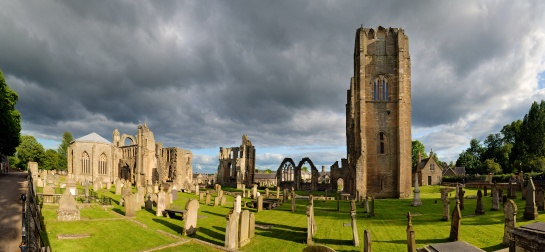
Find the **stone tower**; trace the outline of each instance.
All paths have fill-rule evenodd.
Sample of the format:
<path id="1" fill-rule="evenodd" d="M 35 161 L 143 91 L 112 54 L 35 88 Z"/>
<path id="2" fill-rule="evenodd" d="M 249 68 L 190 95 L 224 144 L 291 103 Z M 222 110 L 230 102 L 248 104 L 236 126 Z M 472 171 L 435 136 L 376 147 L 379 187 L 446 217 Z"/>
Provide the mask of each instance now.
<path id="1" fill-rule="evenodd" d="M 347 93 L 346 116 L 346 125 L 348 168 L 352 174 L 353 181 L 346 181 L 353 195 L 372 195 L 376 197 L 397 198 L 405 198 L 411 196 L 411 71 L 408 41 L 403 29 L 379 27 L 375 29 L 359 28 L 356 33 L 354 55 L 354 75 L 351 79 L 350 88 Z"/>

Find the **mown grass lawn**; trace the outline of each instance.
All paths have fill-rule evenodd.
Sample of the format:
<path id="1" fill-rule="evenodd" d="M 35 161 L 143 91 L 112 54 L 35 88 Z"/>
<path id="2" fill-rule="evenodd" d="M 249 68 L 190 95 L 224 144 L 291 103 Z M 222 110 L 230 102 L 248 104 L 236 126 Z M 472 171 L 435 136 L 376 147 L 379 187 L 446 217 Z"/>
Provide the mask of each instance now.
<path id="1" fill-rule="evenodd" d="M 315 200 L 315 218 L 317 226 L 317 232 L 314 238 L 315 243 L 325 245 L 339 251 L 362 251 L 364 230 L 371 230 L 373 251 L 406 251 L 406 239 L 407 211 L 414 215 L 412 221 L 418 247 L 433 243 L 446 242 L 450 231 L 450 222 L 441 220 L 443 207 L 438 186 L 421 187 L 421 198 L 424 206 L 414 208 L 410 204 L 413 199 L 379 199 L 375 201 L 375 217 L 369 217 L 363 212 L 364 208 L 358 207 L 357 223 L 360 246 L 355 248 L 352 244 L 352 230 L 350 226 L 349 201 L 342 201 L 338 212 L 336 201 L 325 201 Z M 120 196 L 115 195 L 113 186 L 111 191 L 102 190 L 98 193 L 114 199 L 113 207 L 104 209 L 101 205 L 81 209 L 81 216 L 88 220 L 76 222 L 57 222 L 55 212 L 58 206 L 44 206 L 43 211 L 47 229 L 47 237 L 54 251 L 138 251 L 174 243 L 187 238 L 180 236 L 183 220 L 155 216 L 155 211 L 138 210 L 135 220 L 146 227 L 123 218 L 124 208 L 118 204 Z M 256 235 L 249 244 L 239 250 L 244 251 L 300 251 L 306 247 L 306 208 L 309 200 L 297 200 L 297 210 L 292 214 L 290 203 L 286 203 L 278 208 L 257 213 L 254 209 L 243 208 L 255 213 L 256 225 L 271 225 L 270 229 L 256 228 Z M 466 199 L 464 207 L 460 239 L 488 251 L 493 251 L 506 247 L 501 244 L 503 233 L 503 211 L 490 211 L 492 198 L 488 196 L 483 198 L 485 215 L 474 215 L 477 199 Z M 198 232 L 193 238 L 220 246 L 224 245 L 226 216 L 233 206 L 233 197 L 227 195 L 227 204 L 223 206 L 206 206 L 202 201 L 199 209 Z M 190 241 L 181 245 L 167 248 L 159 251 L 217 251 L 217 248 Z M 171 207 L 183 209 L 189 198 L 199 199 L 195 194 L 178 193 L 178 200 L 174 201 Z M 517 221 L 518 226 L 533 222 L 524 220 L 523 215 L 525 202 L 520 200 L 520 191 L 515 202 L 518 206 Z M 92 237 L 73 240 L 57 240 L 57 234 L 90 233 Z M 465 188 L 466 196 L 476 195 L 477 189 Z M 539 221 L 545 221 L 544 212 L 540 212 Z M 455 205 L 451 192 L 451 212 Z M 308 194 L 299 191 L 299 195 Z M 251 201 L 246 198 L 242 201 Z"/>

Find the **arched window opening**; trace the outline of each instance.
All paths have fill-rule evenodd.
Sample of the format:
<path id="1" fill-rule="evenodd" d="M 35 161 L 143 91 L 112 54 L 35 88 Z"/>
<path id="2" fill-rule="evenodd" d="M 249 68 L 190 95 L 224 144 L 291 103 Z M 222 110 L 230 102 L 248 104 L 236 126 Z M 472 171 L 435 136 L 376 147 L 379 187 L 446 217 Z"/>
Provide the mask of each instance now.
<path id="1" fill-rule="evenodd" d="M 387 144 L 386 134 L 383 132 L 379 132 L 378 141 L 378 154 L 386 154 L 386 142 Z"/>
<path id="2" fill-rule="evenodd" d="M 89 156 L 87 152 L 83 152 L 82 155 L 82 173 L 87 174 L 91 173 L 90 172 L 90 160 Z"/>
<path id="3" fill-rule="evenodd" d="M 99 174 L 103 175 L 107 174 L 107 161 L 106 156 L 104 153 L 100 155 L 99 160 L 99 171 L 98 169 Z"/>
<path id="4" fill-rule="evenodd" d="M 382 76 L 379 76 L 374 79 L 371 84 L 372 88 L 372 100 L 375 101 L 388 101 L 389 99 L 389 93 L 388 83 L 387 79 Z"/>

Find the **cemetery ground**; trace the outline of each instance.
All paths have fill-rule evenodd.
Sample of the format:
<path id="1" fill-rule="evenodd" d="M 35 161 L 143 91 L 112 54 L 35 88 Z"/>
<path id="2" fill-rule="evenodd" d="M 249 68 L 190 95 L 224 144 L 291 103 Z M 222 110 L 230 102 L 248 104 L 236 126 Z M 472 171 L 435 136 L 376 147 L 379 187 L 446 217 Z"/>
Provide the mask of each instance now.
<path id="1" fill-rule="evenodd" d="M 124 207 L 119 205 L 120 196 L 114 194 L 115 190 L 113 186 L 111 190 L 101 189 L 98 193 L 113 199 L 112 206 L 88 205 L 81 209 L 81 221 L 62 222 L 56 220 L 57 205 L 44 205 L 42 211 L 45 221 L 46 229 L 43 235 L 53 251 L 220 251 L 224 244 L 226 224 L 226 216 L 233 207 L 234 197 L 227 195 L 227 204 L 223 206 L 204 205 L 203 200 L 198 211 L 197 234 L 190 237 L 181 236 L 183 220 L 179 218 L 156 217 L 154 209 L 136 211 L 136 218 L 125 218 Z M 357 207 L 357 225 L 360 242 L 360 247 L 353 247 L 349 201 L 341 201 L 339 212 L 336 201 L 313 200 L 317 230 L 313 240 L 317 244 L 325 245 L 338 251 L 362 251 L 364 230 L 371 230 L 372 247 L 374 251 L 407 251 L 406 238 L 407 212 L 411 212 L 417 247 L 429 244 L 448 242 L 451 221 L 442 221 L 443 204 L 440 198 L 440 186 L 435 186 L 420 187 L 423 206 L 417 207 L 410 206 L 412 199 L 375 199 L 375 217 L 368 217 L 364 207 Z M 307 224 L 306 207 L 309 201 L 305 199 L 296 199 L 297 208 L 295 213 L 291 213 L 291 203 L 287 202 L 275 209 L 258 212 L 254 209 L 244 207 L 244 203 L 252 200 L 248 198 L 243 198 L 243 208 L 254 212 L 256 224 L 255 235 L 247 245 L 238 250 L 243 251 L 301 251 L 305 248 Z M 493 251 L 507 247 L 501 244 L 504 228 L 504 215 L 500 202 L 500 211 L 491 211 L 492 199 L 489 191 L 487 196 L 483 197 L 485 215 L 475 215 L 476 199 L 466 198 L 460 231 L 460 239 L 488 251 Z M 545 212 L 541 211 L 538 219 L 534 221 L 523 220 L 525 202 L 521 198 L 521 194 L 517 191 L 517 227 L 537 221 L 545 221 Z M 187 201 L 191 198 L 199 200 L 196 194 L 178 192 L 178 199 L 173 201 L 171 208 L 183 209 Z M 90 237 L 75 239 L 59 239 L 58 234 L 88 234 Z M 465 188 L 466 196 L 477 195 L 477 189 Z M 451 211 L 455 206 L 454 195 L 452 191 L 449 196 Z M 308 195 L 309 193 L 297 190 L 297 195 Z M 238 191 L 231 188 L 224 188 L 224 191 Z"/>

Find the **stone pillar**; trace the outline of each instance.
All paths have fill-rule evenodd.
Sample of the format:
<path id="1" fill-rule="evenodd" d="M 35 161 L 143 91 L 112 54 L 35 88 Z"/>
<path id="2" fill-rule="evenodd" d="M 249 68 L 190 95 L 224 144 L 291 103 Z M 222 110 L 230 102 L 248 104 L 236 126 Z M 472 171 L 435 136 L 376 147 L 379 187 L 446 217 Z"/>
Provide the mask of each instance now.
<path id="1" fill-rule="evenodd" d="M 291 211 L 294 212 L 296 211 L 296 204 L 295 193 L 296 192 L 292 191 L 291 204 Z"/>
<path id="2" fill-rule="evenodd" d="M 443 202 L 443 220 L 445 221 L 449 221 L 450 219 L 450 201 L 447 197 Z"/>
<path id="3" fill-rule="evenodd" d="M 411 204 L 413 206 L 422 206 L 422 203 L 420 197 L 420 191 L 418 185 L 418 172 L 415 172 L 415 176 L 414 177 L 415 181 L 414 186 L 414 196 L 413 200 Z"/>
<path id="4" fill-rule="evenodd" d="M 372 252 L 372 248 L 371 233 L 369 230 L 364 230 L 364 247 L 363 251 L 366 252 Z"/>
<path id="5" fill-rule="evenodd" d="M 257 212 L 261 212 L 263 209 L 263 196 L 259 196 L 258 198 L 257 196 Z"/>
<path id="6" fill-rule="evenodd" d="M 406 231 L 407 235 L 407 251 L 412 252 L 416 252 L 416 247 L 414 231 L 412 225 L 412 217 L 409 211 L 406 216 L 408 220 Z"/>
<path id="7" fill-rule="evenodd" d="M 351 200 L 351 208 L 350 213 L 351 221 L 353 236 L 353 245 L 357 247 L 359 247 L 359 238 L 356 221 L 356 204 L 354 200 Z"/>
<path id="8" fill-rule="evenodd" d="M 464 210 L 464 199 L 465 191 L 461 188 L 460 187 L 459 194 L 459 206 L 460 210 Z"/>

